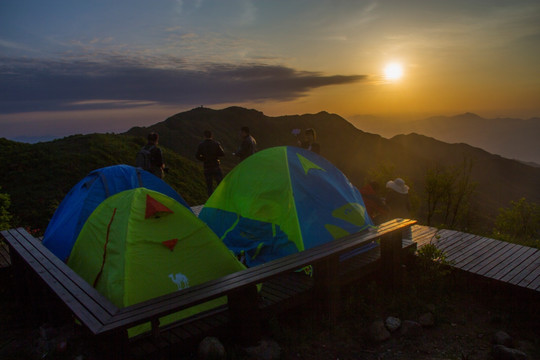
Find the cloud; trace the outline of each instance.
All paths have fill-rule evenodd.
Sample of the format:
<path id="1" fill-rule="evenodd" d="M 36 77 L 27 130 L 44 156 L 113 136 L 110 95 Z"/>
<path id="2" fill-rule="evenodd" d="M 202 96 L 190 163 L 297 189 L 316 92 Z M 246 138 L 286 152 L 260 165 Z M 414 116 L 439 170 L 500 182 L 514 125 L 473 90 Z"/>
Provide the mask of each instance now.
<path id="1" fill-rule="evenodd" d="M 366 79 L 366 75 L 326 75 L 318 72 L 302 71 L 284 66 L 259 64 L 232 65 L 228 64 L 206 64 L 195 68 L 184 63 L 182 59 L 174 58 L 160 59 L 138 59 L 116 56 L 99 61 L 77 60 L 55 60 L 16 58 L 0 58 L 0 113 L 14 113 L 18 112 L 110 108 L 126 108 L 151 104 L 178 105 L 230 103 L 269 100 L 286 101 L 305 96 L 310 90 L 324 86 L 355 83 Z"/>

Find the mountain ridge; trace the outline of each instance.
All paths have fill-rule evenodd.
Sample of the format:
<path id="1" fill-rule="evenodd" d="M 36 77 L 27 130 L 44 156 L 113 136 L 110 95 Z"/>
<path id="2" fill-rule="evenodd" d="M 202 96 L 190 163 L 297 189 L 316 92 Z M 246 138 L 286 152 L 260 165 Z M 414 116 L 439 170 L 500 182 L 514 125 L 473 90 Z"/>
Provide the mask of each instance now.
<path id="1" fill-rule="evenodd" d="M 499 208 L 508 206 L 509 202 L 524 197 L 533 202 L 540 202 L 540 195 L 535 182 L 540 184 L 540 169 L 534 168 L 517 161 L 492 154 L 480 148 L 464 143 L 449 144 L 428 136 L 415 134 L 404 135 L 390 139 L 363 131 L 339 115 L 322 112 L 316 114 L 288 115 L 274 117 L 266 116 L 259 111 L 233 107 L 219 110 L 201 108 L 173 115 L 166 120 L 146 128 L 132 129 L 125 134 L 143 136 L 150 131 L 165 132 L 164 144 L 186 157 L 194 153 L 198 142 L 202 140 L 202 132 L 208 128 L 214 131 L 215 138 L 222 142 L 228 154 L 224 162 L 227 168 L 234 166 L 235 160 L 229 155 L 239 143 L 237 132 L 243 124 L 250 127 L 261 148 L 282 145 L 295 145 L 295 140 L 290 131 L 295 128 L 315 128 L 318 134 L 318 141 L 321 145 L 321 154 L 342 170 L 357 187 L 361 187 L 368 179 L 371 172 L 381 167 L 393 168 L 394 176 L 401 176 L 409 182 L 416 193 L 422 194 L 425 175 L 429 168 L 438 165 L 452 166 L 462 163 L 464 159 L 471 159 L 475 165 L 473 179 L 490 184 L 506 184 L 506 188 L 502 191 L 495 186 L 481 185 L 485 190 L 480 198 L 480 217 L 492 223 Z M 197 111 L 196 119 L 189 120 L 192 111 Z M 169 143 L 171 137 L 176 139 L 176 144 Z M 505 171 L 504 167 L 513 169 L 509 172 Z M 492 193 L 498 194 L 494 199 Z M 184 127 L 187 121 L 189 128 Z"/>
<path id="2" fill-rule="evenodd" d="M 502 118 L 486 119 L 474 113 L 468 112 L 452 116 L 434 116 L 419 120 L 406 120 L 384 119 L 373 116 L 361 116 L 351 117 L 351 123 L 363 130 L 380 134 L 385 137 L 390 138 L 396 135 L 416 132 L 423 135 L 430 136 L 447 143 L 461 142 L 476 146 L 498 155 L 528 163 L 532 163 L 540 167 L 540 148 L 537 144 L 540 131 L 540 118 L 536 117 L 528 119 Z"/>
<path id="3" fill-rule="evenodd" d="M 194 158 L 204 130 L 211 129 L 227 151 L 222 165 L 226 173 L 239 162 L 232 154 L 240 144 L 239 131 L 241 126 L 249 126 L 258 142 L 259 150 L 274 146 L 296 144 L 296 138 L 291 133 L 292 129 L 316 128 L 322 154 L 345 174 L 355 186 L 360 187 L 378 173 L 383 173 L 385 181 L 399 176 L 405 179 L 411 188 L 411 195 L 417 198 L 417 217 L 422 223 L 424 185 L 427 171 L 435 166 L 456 166 L 469 158 L 473 163 L 472 179 L 480 184 L 475 205 L 480 231 L 489 232 L 499 208 L 509 206 L 509 202 L 525 197 L 529 201 L 540 204 L 540 169 L 523 164 L 466 144 L 450 144 L 419 134 L 400 135 L 390 139 L 360 130 L 338 114 L 324 113 L 268 117 L 258 110 L 230 107 L 223 109 L 198 108 L 176 114 L 162 121 L 147 127 L 134 127 L 124 134 L 104 134 L 76 135 L 44 143 L 26 144 L 0 139 L 0 170 L 4 174 L 0 181 L 1 191 L 11 195 L 13 213 L 17 220 L 17 225 L 36 227 L 43 227 L 69 189 L 89 172 L 97 168 L 122 163 L 133 164 L 136 153 L 150 131 L 158 131 L 166 163 L 171 170 L 165 179 L 192 205 L 203 204 L 206 198 L 201 164 Z"/>

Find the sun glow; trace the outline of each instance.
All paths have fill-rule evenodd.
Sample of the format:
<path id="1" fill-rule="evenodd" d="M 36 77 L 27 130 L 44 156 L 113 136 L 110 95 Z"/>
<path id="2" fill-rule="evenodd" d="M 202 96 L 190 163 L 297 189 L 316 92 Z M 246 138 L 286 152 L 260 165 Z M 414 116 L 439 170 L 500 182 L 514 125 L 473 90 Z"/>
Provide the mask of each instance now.
<path id="1" fill-rule="evenodd" d="M 399 63 L 390 63 L 385 66 L 384 71 L 384 76 L 386 80 L 393 81 L 399 80 L 403 75 L 403 68 L 401 64 Z"/>

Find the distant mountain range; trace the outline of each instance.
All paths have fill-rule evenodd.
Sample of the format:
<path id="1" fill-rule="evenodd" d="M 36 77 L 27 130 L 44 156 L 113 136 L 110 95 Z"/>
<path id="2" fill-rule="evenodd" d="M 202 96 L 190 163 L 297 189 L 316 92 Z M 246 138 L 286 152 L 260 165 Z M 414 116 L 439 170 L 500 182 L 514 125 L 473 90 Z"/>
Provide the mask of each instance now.
<path id="1" fill-rule="evenodd" d="M 532 118 L 527 120 L 507 118 L 486 119 L 472 113 L 466 113 L 450 117 L 440 116 L 427 118 L 422 120 L 408 121 L 388 119 L 371 116 L 357 116 L 349 119 L 355 126 L 364 131 L 376 133 L 388 138 L 401 134 L 417 133 L 435 138 L 448 143 L 464 143 L 481 148 L 491 153 L 529 163 L 534 166 L 540 166 L 540 118 Z"/>
<path id="2" fill-rule="evenodd" d="M 198 108 L 174 115 L 163 121 L 148 127 L 135 127 L 121 135 L 107 134 L 76 135 L 48 142 L 25 144 L 0 138 L 0 191 L 10 194 L 12 203 L 11 211 L 15 218 L 14 225 L 44 228 L 61 200 L 73 185 L 94 169 L 120 163 L 133 164 L 138 148 L 144 144 L 149 131 L 158 131 L 166 163 L 171 170 L 166 179 L 191 205 L 202 204 L 206 200 L 201 165 L 194 156 L 204 130 L 212 130 L 216 139 L 222 142 L 226 152 L 223 163 L 226 173 L 239 162 L 232 154 L 240 144 L 239 131 L 241 126 L 249 126 L 258 143 L 259 150 L 280 145 L 296 145 L 296 139 L 291 133 L 292 129 L 315 128 L 321 148 L 321 154 L 337 166 L 357 187 L 361 187 L 375 173 L 385 173 L 385 181 L 400 176 L 411 186 L 411 194 L 416 200 L 418 221 L 422 222 L 424 189 L 427 170 L 439 166 L 454 166 L 469 158 L 473 163 L 472 178 L 478 185 L 474 203 L 477 231 L 490 232 L 499 208 L 509 206 L 509 202 L 524 197 L 531 202 L 540 203 L 540 169 L 496 155 L 463 143 L 450 144 L 419 134 L 400 135 L 390 139 L 360 130 L 339 115 L 322 112 L 316 114 L 270 117 L 259 111 L 235 107 L 219 110 Z"/>
<path id="3" fill-rule="evenodd" d="M 392 175 L 406 178 L 418 196 L 422 197 L 425 178 L 428 169 L 439 165 L 450 166 L 462 163 L 465 158 L 473 161 L 472 179 L 479 184 L 476 208 L 481 222 L 492 223 L 500 207 L 507 207 L 510 201 L 524 197 L 529 201 L 540 203 L 540 169 L 496 155 L 466 144 L 450 144 L 428 137 L 415 134 L 397 136 L 391 139 L 359 130 L 346 120 L 338 115 L 325 112 L 301 115 L 269 117 L 258 111 L 235 107 L 220 110 L 198 108 L 172 116 L 164 121 L 146 128 L 135 127 L 129 130 L 126 134 L 141 137 L 145 136 L 150 131 L 158 131 L 162 143 L 185 157 L 193 159 L 198 144 L 202 139 L 202 132 L 207 129 L 213 130 L 216 139 L 222 142 L 228 154 L 224 163 L 228 169 L 238 161 L 229 154 L 237 148 L 239 141 L 239 128 L 244 125 L 249 126 L 261 149 L 273 146 L 295 144 L 295 139 L 290 130 L 297 128 L 303 129 L 310 128 L 316 129 L 321 147 L 321 154 L 342 170 L 357 187 L 361 187 L 368 179 L 368 174 L 381 168 L 391 169 Z"/>

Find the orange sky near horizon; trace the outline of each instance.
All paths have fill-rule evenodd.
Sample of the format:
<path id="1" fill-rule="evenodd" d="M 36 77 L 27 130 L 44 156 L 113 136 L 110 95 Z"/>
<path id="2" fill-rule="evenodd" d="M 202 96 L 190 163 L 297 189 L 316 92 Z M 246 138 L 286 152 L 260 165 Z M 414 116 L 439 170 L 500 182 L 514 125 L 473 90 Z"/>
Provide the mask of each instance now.
<path id="1" fill-rule="evenodd" d="M 61 1 L 53 2 L 4 0 L 0 6 L 0 136 L 63 136 L 74 133 L 103 132 L 122 132 L 133 126 L 151 125 L 177 113 L 202 105 L 217 109 L 233 105 L 256 109 L 270 116 L 311 113 L 326 111 L 348 119 L 363 115 L 414 120 L 436 115 L 450 116 L 470 111 L 486 118 L 540 118 L 540 3 L 534 0 L 488 0 L 422 1 L 380 0 L 327 2 L 322 0 L 298 1 L 236 0 L 166 1 L 159 3 L 96 0 L 88 3 Z M 404 74 L 399 78 L 389 79 L 384 72 L 389 63 L 399 63 Z"/>

